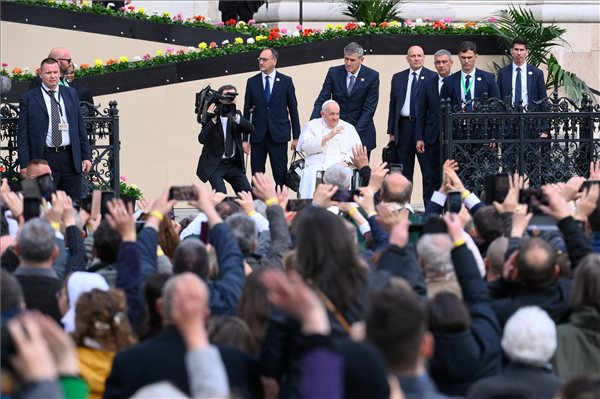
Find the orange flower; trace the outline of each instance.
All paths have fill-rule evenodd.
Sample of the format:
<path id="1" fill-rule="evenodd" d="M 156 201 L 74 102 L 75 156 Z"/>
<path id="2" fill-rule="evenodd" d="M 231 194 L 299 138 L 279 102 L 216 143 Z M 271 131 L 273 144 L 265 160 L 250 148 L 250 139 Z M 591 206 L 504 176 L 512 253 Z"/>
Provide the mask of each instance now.
<path id="1" fill-rule="evenodd" d="M 14 75 L 18 75 L 22 73 L 23 72 L 20 68 L 16 67 L 12 70 L 12 72 Z"/>
<path id="2" fill-rule="evenodd" d="M 205 16 L 201 15 L 197 15 L 193 17 L 196 21 L 200 21 L 201 22 L 205 20 L 206 18 Z"/>
<path id="3" fill-rule="evenodd" d="M 388 22 L 385 21 L 381 23 L 380 22 L 379 27 L 385 28 L 388 27 Z"/>
<path id="4" fill-rule="evenodd" d="M 476 22 L 468 21 L 470 22 L 466 22 L 464 26 L 466 27 L 464 28 L 474 28 L 476 26 Z"/>
<path id="5" fill-rule="evenodd" d="M 87 69 L 91 66 L 88 64 L 84 63 L 80 65 L 80 69 Z"/>
<path id="6" fill-rule="evenodd" d="M 118 62 L 118 60 L 114 59 L 109 59 L 106 61 L 106 65 L 110 65 L 117 64 Z"/>

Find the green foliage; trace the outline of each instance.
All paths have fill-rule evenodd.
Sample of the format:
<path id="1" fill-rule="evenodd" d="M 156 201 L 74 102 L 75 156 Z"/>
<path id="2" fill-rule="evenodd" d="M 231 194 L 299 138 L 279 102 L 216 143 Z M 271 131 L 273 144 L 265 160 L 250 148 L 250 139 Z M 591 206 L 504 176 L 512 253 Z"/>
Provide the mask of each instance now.
<path id="1" fill-rule="evenodd" d="M 571 48 L 562 36 L 567 30 L 554 24 L 544 25 L 541 21 L 537 21 L 530 10 L 524 9 L 520 6 L 516 7 L 511 4 L 507 10 L 502 10 L 496 15 L 497 21 L 492 27 L 499 38 L 503 41 L 507 48 L 510 48 L 513 40 L 518 37 L 525 38 L 528 42 L 529 55 L 528 53 L 527 63 L 535 66 L 546 65 L 548 72 L 546 87 L 555 90 L 563 86 L 569 98 L 577 102 L 581 100 L 583 93 L 591 95 L 591 91 L 587 84 L 573 73 L 562 69 L 556 58 L 550 53 L 553 47 L 558 46 Z"/>
<path id="2" fill-rule="evenodd" d="M 343 2 L 347 7 L 343 14 L 351 17 L 358 21 L 363 22 L 366 24 L 373 22 L 378 24 L 385 21 L 390 21 L 398 19 L 399 6 L 404 0 L 383 0 L 379 1 L 359 0 L 343 0 Z"/>

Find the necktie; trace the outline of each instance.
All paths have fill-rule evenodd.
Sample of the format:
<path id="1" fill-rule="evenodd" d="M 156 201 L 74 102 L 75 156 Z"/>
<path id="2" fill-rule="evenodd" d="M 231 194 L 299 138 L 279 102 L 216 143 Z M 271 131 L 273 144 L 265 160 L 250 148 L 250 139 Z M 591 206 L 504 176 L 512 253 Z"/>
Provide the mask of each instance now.
<path id="1" fill-rule="evenodd" d="M 268 102 L 270 99 L 271 92 L 270 83 L 270 78 L 271 77 L 267 76 L 265 78 L 265 87 L 264 92 L 265 100 Z"/>
<path id="2" fill-rule="evenodd" d="M 465 103 L 467 103 L 471 101 L 471 92 L 470 81 L 471 77 L 470 75 L 466 75 L 465 80 Z M 472 103 L 468 103 L 470 104 L 467 107 L 467 112 L 472 112 L 473 110 Z"/>
<path id="3" fill-rule="evenodd" d="M 356 77 L 353 75 L 350 76 L 350 81 L 347 87 L 347 91 L 349 95 L 350 94 L 354 86 Z"/>
<path id="4" fill-rule="evenodd" d="M 56 100 L 54 94 L 57 92 L 54 90 L 49 90 L 48 92 L 51 97 L 51 112 L 52 134 L 51 138 L 52 146 L 57 147 L 61 146 L 62 142 L 62 134 L 59 128 L 60 120 L 60 113 L 59 104 Z"/>
<path id="5" fill-rule="evenodd" d="M 412 72 L 412 77 L 410 99 L 410 116 L 413 117 L 415 116 L 415 103 L 417 87 L 416 88 L 417 84 L 418 77 L 416 72 Z"/>
<path id="6" fill-rule="evenodd" d="M 232 123 L 232 119 L 229 119 L 226 127 L 227 133 L 226 131 L 225 146 L 225 157 L 229 158 L 233 156 L 233 140 L 231 128 L 230 128 Z"/>
<path id="7" fill-rule="evenodd" d="M 514 101 L 514 105 L 517 106 L 521 105 L 522 97 L 522 91 L 521 72 L 521 68 L 517 66 L 516 70 L 517 72 L 515 82 L 515 90 Z"/>

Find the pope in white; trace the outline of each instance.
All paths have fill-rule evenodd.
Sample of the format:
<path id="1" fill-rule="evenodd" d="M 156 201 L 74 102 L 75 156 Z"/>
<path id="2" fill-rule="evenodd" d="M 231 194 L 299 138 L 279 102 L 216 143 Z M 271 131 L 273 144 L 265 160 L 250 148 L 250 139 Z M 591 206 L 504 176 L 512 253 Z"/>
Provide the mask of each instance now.
<path id="1" fill-rule="evenodd" d="M 333 100 L 323 102 L 321 113 L 321 118 L 311 120 L 304 127 L 298 140 L 298 150 L 305 154 L 305 166 L 302 176 L 299 190 L 300 198 L 313 198 L 317 171 L 326 169 L 332 165 L 338 163 L 351 164 L 352 148 L 356 145 L 362 145 L 360 138 L 354 126 L 340 119 L 340 108 L 337 102 Z"/>

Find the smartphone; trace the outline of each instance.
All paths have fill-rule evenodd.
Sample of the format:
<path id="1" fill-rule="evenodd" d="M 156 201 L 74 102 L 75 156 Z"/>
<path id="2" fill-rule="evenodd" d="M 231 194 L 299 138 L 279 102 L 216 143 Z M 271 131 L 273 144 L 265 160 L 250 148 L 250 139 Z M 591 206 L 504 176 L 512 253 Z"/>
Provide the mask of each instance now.
<path id="1" fill-rule="evenodd" d="M 439 216 L 431 216 L 424 221 L 422 230 L 423 234 L 428 234 L 447 233 L 447 226 L 444 220 Z"/>
<path id="2" fill-rule="evenodd" d="M 209 234 L 210 228 L 208 222 L 209 221 L 202 221 L 200 225 L 200 239 L 204 244 L 208 244 L 210 239 Z"/>
<path id="3" fill-rule="evenodd" d="M 89 209 L 91 219 L 96 219 L 101 213 L 102 195 L 102 191 L 100 190 L 94 190 L 92 194 L 91 202 L 90 207 L 90 211 Z"/>
<path id="4" fill-rule="evenodd" d="M 25 197 L 23 205 L 23 214 L 25 221 L 41 216 L 40 215 L 41 198 L 29 197 Z"/>
<path id="5" fill-rule="evenodd" d="M 582 192 L 590 189 L 592 185 L 596 184 L 600 184 L 600 180 L 587 180 L 583 182 L 579 190 L 579 192 Z"/>
<path id="6" fill-rule="evenodd" d="M 26 179 L 21 181 L 23 192 L 25 198 L 41 198 L 41 193 L 38 182 L 34 179 Z"/>
<path id="7" fill-rule="evenodd" d="M 92 203 L 92 196 L 87 195 L 89 196 L 83 197 L 80 201 L 80 207 L 81 209 L 87 211 L 85 212 L 91 213 Z"/>
<path id="8" fill-rule="evenodd" d="M 172 186 L 169 192 L 169 200 L 186 201 L 192 201 L 197 200 L 198 195 L 195 186 Z"/>
<path id="9" fill-rule="evenodd" d="M 319 170 L 316 172 L 315 187 L 315 188 L 319 186 L 319 185 L 323 183 L 323 176 L 324 172 L 323 170 Z"/>
<path id="10" fill-rule="evenodd" d="M 541 189 L 537 188 L 538 189 L 521 189 L 519 192 L 519 203 L 528 205 L 528 211 L 533 213 L 535 215 L 540 215 L 544 213 L 539 209 L 539 205 L 549 205 L 549 201 L 547 196 L 543 192 Z"/>
<path id="11" fill-rule="evenodd" d="M 108 209 L 107 205 L 111 200 L 115 198 L 115 192 L 113 191 L 102 191 L 100 195 L 101 195 L 100 206 L 100 214 L 101 214 L 103 218 L 108 213 Z"/>
<path id="12" fill-rule="evenodd" d="M 360 195 L 360 191 L 358 190 L 340 189 L 338 189 L 332 197 L 333 202 L 334 201 L 343 202 L 353 202 L 354 200 L 354 195 Z"/>
<path id="13" fill-rule="evenodd" d="M 308 206 L 312 204 L 313 199 L 290 199 L 287 204 L 286 207 L 286 211 L 295 212 L 297 212 Z"/>
<path id="14" fill-rule="evenodd" d="M 495 178 L 494 197 L 494 201 L 500 203 L 504 202 L 509 190 L 509 178 L 508 174 L 503 173 L 501 174 L 496 174 Z"/>
<path id="15" fill-rule="evenodd" d="M 56 190 L 53 179 L 51 174 L 47 173 L 36 178 L 41 194 L 47 201 L 51 201 L 51 196 Z"/>
<path id="16" fill-rule="evenodd" d="M 455 213 L 459 213 L 461 209 L 462 205 L 462 199 L 461 195 L 462 195 L 460 191 L 450 191 L 448 193 L 446 205 L 447 205 L 447 212 Z"/>
<path id="17" fill-rule="evenodd" d="M 396 163 L 392 163 L 388 165 L 389 172 L 392 173 L 402 173 L 403 171 L 403 164 Z"/>

